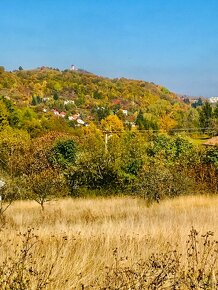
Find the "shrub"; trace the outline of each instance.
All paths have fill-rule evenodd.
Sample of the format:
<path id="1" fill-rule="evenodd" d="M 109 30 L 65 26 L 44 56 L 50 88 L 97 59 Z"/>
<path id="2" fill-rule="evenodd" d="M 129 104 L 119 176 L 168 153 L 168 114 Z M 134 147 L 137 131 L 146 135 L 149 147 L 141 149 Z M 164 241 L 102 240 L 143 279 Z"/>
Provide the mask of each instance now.
<path id="1" fill-rule="evenodd" d="M 192 181 L 181 168 L 175 167 L 167 167 L 163 164 L 156 160 L 153 160 L 153 163 L 150 163 L 150 165 L 142 170 L 136 184 L 134 193 L 146 199 L 147 199 L 148 203 L 151 203 L 155 201 L 158 202 L 165 198 L 172 198 L 188 192 L 192 185 Z"/>

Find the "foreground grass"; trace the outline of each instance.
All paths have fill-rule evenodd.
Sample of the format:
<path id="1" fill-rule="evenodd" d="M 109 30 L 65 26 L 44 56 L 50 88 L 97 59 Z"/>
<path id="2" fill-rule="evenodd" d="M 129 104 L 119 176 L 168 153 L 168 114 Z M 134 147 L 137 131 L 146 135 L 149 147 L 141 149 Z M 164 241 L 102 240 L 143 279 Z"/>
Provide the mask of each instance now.
<path id="1" fill-rule="evenodd" d="M 187 247 L 186 242 L 192 226 L 203 234 L 210 230 L 215 233 L 213 239 L 218 239 L 217 223 L 218 219 L 218 197 L 190 196 L 164 201 L 160 204 L 154 204 L 148 208 L 143 200 L 129 198 L 69 199 L 53 201 L 48 204 L 43 214 L 38 205 L 30 201 L 16 202 L 8 211 L 6 217 L 6 224 L 0 233 L 1 242 L 0 247 L 1 253 L 0 262 L 16 259 L 19 255 L 22 241 L 24 241 L 23 248 L 34 245 L 34 251 L 27 257 L 34 266 L 35 271 L 32 289 L 95 289 L 110 289 L 102 287 L 109 276 L 113 284 L 114 275 L 120 275 L 120 263 L 126 269 L 131 269 L 139 261 L 145 261 L 154 253 L 158 255 L 170 250 L 169 242 L 182 255 L 181 262 L 185 264 Z M 30 241 L 26 243 L 26 236 L 18 235 L 19 232 L 24 233 L 32 227 Z M 181 289 L 179 288 L 163 288 L 159 287 L 149 289 Z M 24 265 L 29 271 L 33 271 L 32 266 Z M 217 270 L 216 265 L 212 274 L 216 275 Z M 218 289 L 216 288 L 192 288 L 196 289 Z M 116 287 L 111 289 L 121 289 L 121 285 Z M 128 289 L 147 289 L 137 287 Z M 50 272 L 49 277 L 44 274 Z M 39 281 L 41 279 L 41 288 Z"/>

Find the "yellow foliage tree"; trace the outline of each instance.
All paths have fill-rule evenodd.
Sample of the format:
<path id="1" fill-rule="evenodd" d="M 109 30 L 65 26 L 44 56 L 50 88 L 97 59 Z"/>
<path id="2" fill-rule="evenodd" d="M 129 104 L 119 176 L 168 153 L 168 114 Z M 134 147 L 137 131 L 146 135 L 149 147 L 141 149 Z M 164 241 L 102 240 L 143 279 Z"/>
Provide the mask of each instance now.
<path id="1" fill-rule="evenodd" d="M 160 121 L 160 128 L 165 131 L 168 131 L 173 128 L 177 125 L 177 122 L 168 115 L 166 115 L 162 117 Z"/>
<path id="2" fill-rule="evenodd" d="M 113 115 L 109 115 L 109 116 L 102 120 L 101 122 L 101 126 L 103 130 L 110 132 L 119 131 L 123 131 L 124 129 L 124 127 L 122 121 L 117 117 L 119 116 Z"/>

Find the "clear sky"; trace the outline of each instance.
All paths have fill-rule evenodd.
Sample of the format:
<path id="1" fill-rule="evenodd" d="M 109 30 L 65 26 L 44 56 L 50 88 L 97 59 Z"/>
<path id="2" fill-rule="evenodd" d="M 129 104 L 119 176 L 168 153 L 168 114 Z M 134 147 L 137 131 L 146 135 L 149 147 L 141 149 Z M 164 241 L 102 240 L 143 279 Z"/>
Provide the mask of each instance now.
<path id="1" fill-rule="evenodd" d="M 100 75 L 111 77 L 125 77 L 150 81 L 163 85 L 178 93 L 193 95 L 218 96 L 218 0 L 0 0 L 0 64 L 10 70 L 17 69 L 20 65 L 27 69 L 45 65 L 62 69 L 69 68 L 71 64 Z"/>

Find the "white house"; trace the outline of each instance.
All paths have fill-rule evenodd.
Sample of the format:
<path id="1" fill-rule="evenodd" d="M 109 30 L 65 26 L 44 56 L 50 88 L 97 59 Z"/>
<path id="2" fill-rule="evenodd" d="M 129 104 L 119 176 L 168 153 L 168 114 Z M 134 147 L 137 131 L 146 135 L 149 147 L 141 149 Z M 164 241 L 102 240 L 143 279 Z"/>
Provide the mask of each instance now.
<path id="1" fill-rule="evenodd" d="M 70 116 L 67 118 L 71 121 L 76 120 L 80 117 L 80 114 L 75 114 Z"/>
<path id="2" fill-rule="evenodd" d="M 74 101 L 72 100 L 65 100 L 64 103 L 64 105 L 73 104 L 74 104 Z"/>
<path id="3" fill-rule="evenodd" d="M 69 116 L 68 119 L 70 121 L 74 121 L 75 120 L 73 116 Z"/>
<path id="4" fill-rule="evenodd" d="M 81 119 L 77 119 L 77 123 L 81 125 L 84 125 L 86 123 Z"/>
<path id="5" fill-rule="evenodd" d="M 58 111 L 55 109 L 53 109 L 53 112 L 55 116 L 59 116 L 60 115 L 59 111 Z"/>
<path id="6" fill-rule="evenodd" d="M 122 111 L 125 116 L 129 115 L 128 114 L 128 110 L 123 109 Z"/>

